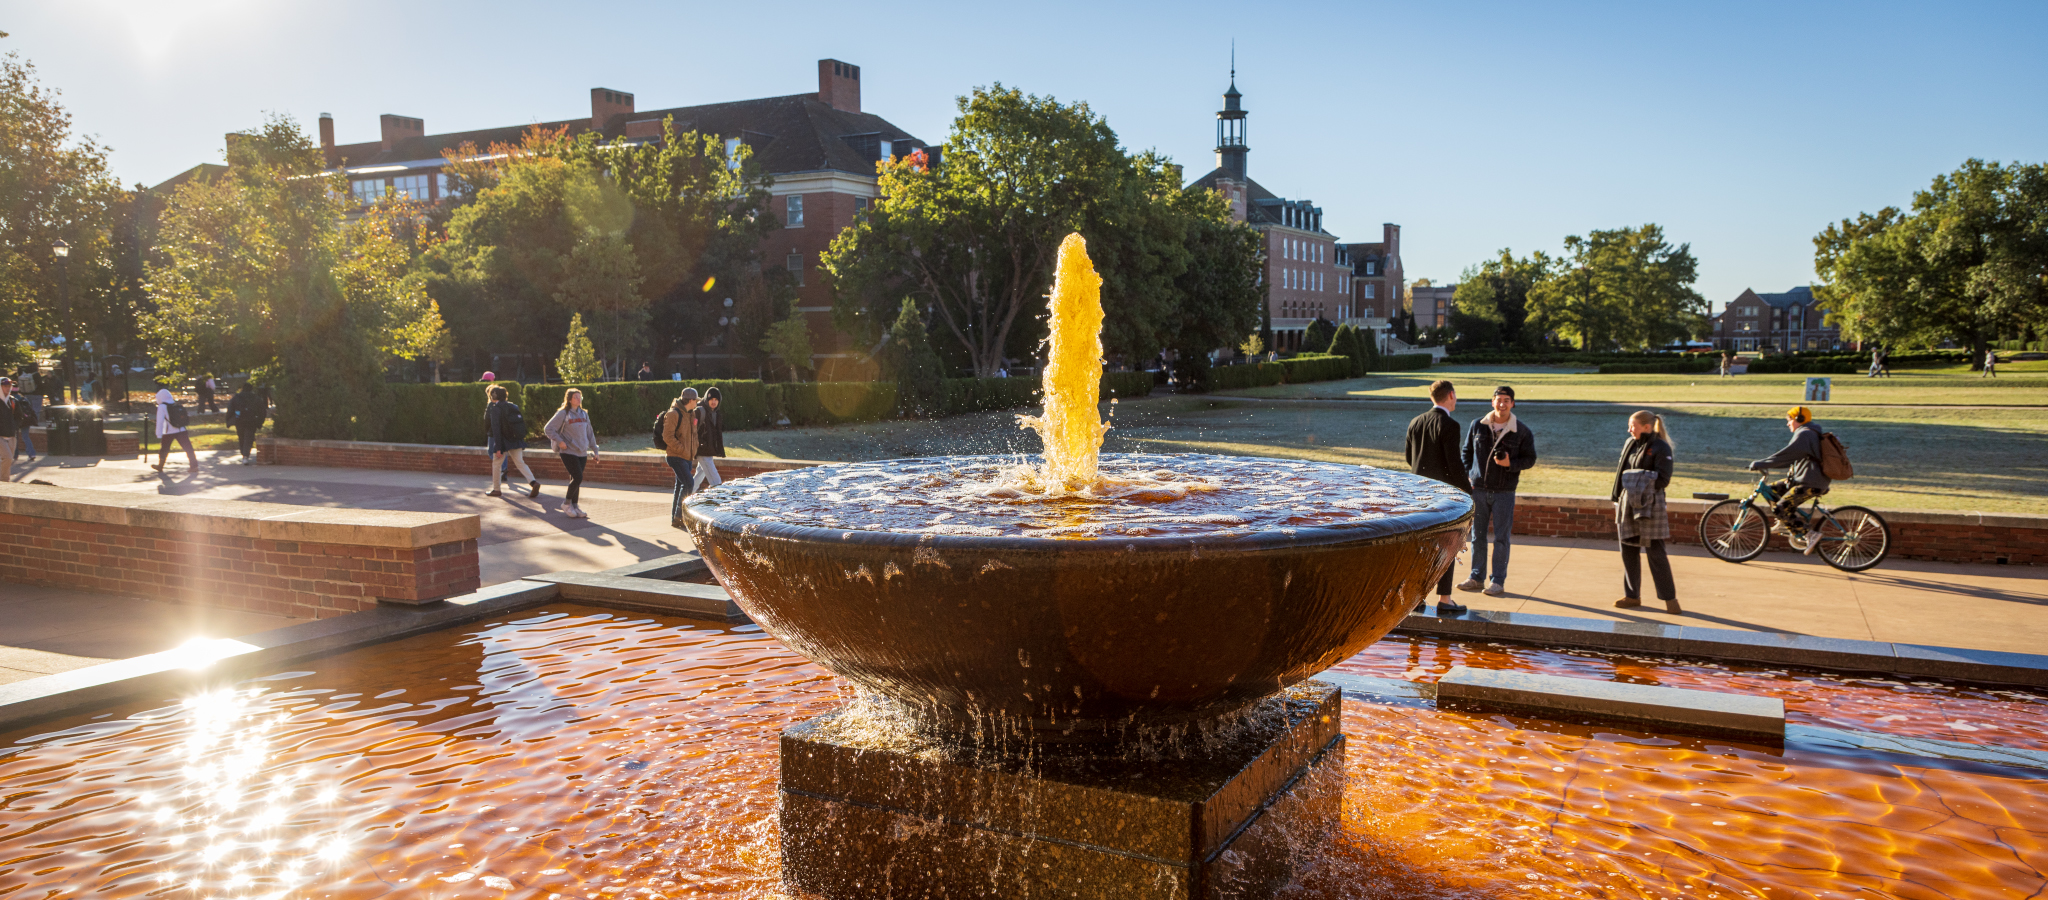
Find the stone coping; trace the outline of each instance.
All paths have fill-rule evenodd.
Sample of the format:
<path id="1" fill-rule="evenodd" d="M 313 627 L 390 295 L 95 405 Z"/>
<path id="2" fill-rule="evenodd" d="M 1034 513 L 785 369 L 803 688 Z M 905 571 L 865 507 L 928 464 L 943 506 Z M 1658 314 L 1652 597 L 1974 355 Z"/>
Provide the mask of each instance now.
<path id="1" fill-rule="evenodd" d="M 2048 515 L 1940 510 L 1866 507 L 1881 515 L 1890 524 L 1951 525 L 2043 529 L 2048 531 Z M 1566 508 L 1596 510 L 1603 515 L 1611 515 L 1614 507 L 1608 498 L 1590 495 L 1565 495 L 1517 493 L 1516 500 L 1518 507 L 1525 504 Z M 1716 501 L 1671 497 L 1667 499 L 1667 511 L 1672 517 L 1684 516 L 1697 517 L 1704 514 Z M 1748 494 L 1730 494 L 1733 499 L 1740 499 Z"/>
<path id="2" fill-rule="evenodd" d="M 408 549 L 416 549 L 480 538 L 479 516 L 464 514 L 314 507 L 246 501 L 197 499 L 123 492 L 15 483 L 0 484 L 0 512 L 30 517 L 269 540 Z"/>
<path id="3" fill-rule="evenodd" d="M 485 456 L 486 448 L 481 446 L 277 438 L 266 436 L 263 440 L 282 445 L 305 448 L 378 452 L 410 452 L 465 456 Z M 831 464 L 823 461 L 712 457 L 720 463 L 729 462 L 763 470 L 796 469 Z M 631 452 L 603 452 L 605 460 L 645 458 L 660 461 L 662 454 Z M 527 450 L 538 452 L 538 448 L 528 446 Z"/>
<path id="4" fill-rule="evenodd" d="M 1437 681 L 1438 704 L 1531 711 L 1544 716 L 1579 716 L 1647 723 L 1664 730 L 1691 733 L 1720 734 L 1782 742 L 1785 730 L 1785 708 L 1781 698 L 1505 670 L 1455 666 Z"/>

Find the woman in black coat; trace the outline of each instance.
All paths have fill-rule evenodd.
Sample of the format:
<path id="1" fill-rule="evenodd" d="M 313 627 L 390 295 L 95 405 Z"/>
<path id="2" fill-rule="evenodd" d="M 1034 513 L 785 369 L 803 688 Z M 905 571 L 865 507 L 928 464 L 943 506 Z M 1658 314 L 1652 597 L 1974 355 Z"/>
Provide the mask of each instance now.
<path id="1" fill-rule="evenodd" d="M 1631 415 L 1628 423 L 1629 437 L 1621 452 L 1611 496 L 1618 508 L 1617 525 L 1624 572 L 1624 596 L 1614 605 L 1627 610 L 1641 606 L 1641 582 L 1640 557 L 1646 554 L 1657 597 L 1666 604 L 1666 611 L 1677 616 L 1683 613 L 1675 594 L 1675 587 L 1665 546 L 1670 537 L 1664 494 L 1673 474 L 1673 443 L 1661 417 L 1644 409 Z M 1629 509 L 1621 509 L 1627 491 Z"/>

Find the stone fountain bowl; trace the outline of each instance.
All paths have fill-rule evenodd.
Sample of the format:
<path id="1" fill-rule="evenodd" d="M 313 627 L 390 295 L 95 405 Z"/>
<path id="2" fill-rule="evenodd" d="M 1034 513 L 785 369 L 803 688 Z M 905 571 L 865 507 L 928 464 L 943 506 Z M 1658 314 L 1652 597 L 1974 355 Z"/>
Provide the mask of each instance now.
<path id="1" fill-rule="evenodd" d="M 899 460 L 763 474 L 691 497 L 683 521 L 719 582 L 754 621 L 795 651 L 895 704 L 926 733 L 983 740 L 1005 733 L 1039 741 L 1118 741 L 1163 726 L 1184 726 L 1224 719 L 1347 658 L 1390 631 L 1425 596 L 1462 547 L 1472 505 L 1461 492 L 1415 476 L 1353 466 L 1269 460 L 1292 468 L 1317 467 L 1319 477 L 1370 479 L 1423 497 L 1408 510 L 1339 526 L 1240 529 L 1228 534 L 1105 534 L 1079 540 L 1014 535 L 908 534 L 794 521 L 771 503 L 779 490 L 815 493 L 823 478 L 858 484 L 870 474 L 936 463 L 932 460 Z"/>

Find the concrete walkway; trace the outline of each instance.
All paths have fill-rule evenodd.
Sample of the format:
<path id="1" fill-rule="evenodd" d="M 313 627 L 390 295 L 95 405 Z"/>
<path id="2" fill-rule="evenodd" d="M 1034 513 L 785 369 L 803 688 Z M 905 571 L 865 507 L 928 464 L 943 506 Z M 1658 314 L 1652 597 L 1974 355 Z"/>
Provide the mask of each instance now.
<path id="1" fill-rule="evenodd" d="M 560 570 L 596 571 L 692 549 L 687 536 L 670 528 L 668 491 L 624 486 L 585 486 L 582 504 L 590 520 L 561 518 L 562 484 L 546 483 L 539 501 L 525 497 L 523 488 L 492 499 L 482 479 L 430 473 L 240 465 L 224 453 L 202 454 L 201 471 L 191 476 L 174 457 L 168 477 L 155 474 L 139 461 L 71 459 L 17 466 L 15 478 L 91 489 L 307 505 L 477 513 L 483 519 L 480 552 L 484 585 Z M 1672 562 L 1687 625 L 2026 652 L 2048 646 L 2048 568 L 1891 561 L 1858 576 L 1837 572 L 1815 558 L 1773 553 L 1741 566 L 1719 562 L 1697 547 L 1673 546 Z M 44 591 L 11 584 L 0 589 L 0 679 L 172 648 L 193 636 L 224 637 L 284 624 L 289 620 L 60 591 Z M 1610 543 L 1520 536 L 1515 543 L 1505 596 L 1458 592 L 1455 597 L 1475 608 L 1632 621 L 1673 621 L 1654 600 L 1629 612 L 1611 606 L 1620 595 L 1619 555 Z M 111 622 L 181 622 L 177 627 L 110 627 Z M 1459 581 L 1469 565 L 1460 559 Z"/>

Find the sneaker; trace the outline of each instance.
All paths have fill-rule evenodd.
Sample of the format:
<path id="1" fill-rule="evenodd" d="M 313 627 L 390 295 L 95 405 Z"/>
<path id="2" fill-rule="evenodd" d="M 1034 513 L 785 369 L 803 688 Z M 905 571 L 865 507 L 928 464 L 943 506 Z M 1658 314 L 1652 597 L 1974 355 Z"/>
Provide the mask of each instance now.
<path id="1" fill-rule="evenodd" d="M 1481 582 L 1476 578 L 1469 578 L 1456 586 L 1459 591 L 1473 592 L 1481 591 Z"/>
<path id="2" fill-rule="evenodd" d="M 536 498 L 541 494 L 541 483 L 537 481 L 530 482 L 530 496 Z"/>
<path id="3" fill-rule="evenodd" d="M 1466 606 L 1451 600 L 1447 597 L 1439 597 L 1437 605 L 1437 616 L 1462 614 L 1468 610 Z"/>
<path id="4" fill-rule="evenodd" d="M 499 497 L 503 496 L 501 490 L 493 490 L 488 492 L 486 496 L 493 497 Z"/>
<path id="5" fill-rule="evenodd" d="M 1488 596 L 1501 596 L 1504 592 L 1504 585 L 1498 582 L 1490 582 L 1483 588 L 1483 593 Z"/>
<path id="6" fill-rule="evenodd" d="M 1615 601 L 1614 607 L 1625 609 L 1633 609 L 1641 606 L 1641 601 L 1636 598 L 1625 598 Z"/>

